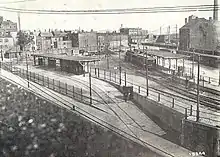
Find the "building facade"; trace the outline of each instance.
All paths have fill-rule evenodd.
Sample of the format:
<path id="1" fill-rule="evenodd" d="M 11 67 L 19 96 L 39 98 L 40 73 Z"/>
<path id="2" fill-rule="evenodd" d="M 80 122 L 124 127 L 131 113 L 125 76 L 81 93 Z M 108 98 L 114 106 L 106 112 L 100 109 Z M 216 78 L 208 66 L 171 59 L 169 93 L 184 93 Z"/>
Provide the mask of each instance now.
<path id="1" fill-rule="evenodd" d="M 180 34 L 180 42 L 179 49 L 182 50 L 190 50 L 192 49 L 204 51 L 212 53 L 213 51 L 217 51 L 219 46 L 220 28 L 220 23 L 217 21 L 210 18 L 208 20 L 204 18 L 200 18 L 193 16 L 191 16 L 187 19 L 185 19 L 185 25 L 179 30 Z"/>
<path id="2" fill-rule="evenodd" d="M 79 50 L 83 50 L 87 52 L 97 52 L 98 48 L 98 37 L 97 32 L 80 32 L 79 35 Z"/>
<path id="3" fill-rule="evenodd" d="M 147 30 L 143 30 L 142 28 L 120 28 L 120 33 L 126 35 L 128 35 L 128 40 L 129 44 L 133 44 L 134 43 L 139 44 L 147 42 L 145 41 L 148 40 L 149 37 L 148 32 Z"/>
<path id="4" fill-rule="evenodd" d="M 0 17 L 0 32 L 4 32 L 2 31 L 7 32 L 17 32 L 17 23 L 13 22 L 9 20 L 4 21 L 3 17 L 1 15 Z"/>

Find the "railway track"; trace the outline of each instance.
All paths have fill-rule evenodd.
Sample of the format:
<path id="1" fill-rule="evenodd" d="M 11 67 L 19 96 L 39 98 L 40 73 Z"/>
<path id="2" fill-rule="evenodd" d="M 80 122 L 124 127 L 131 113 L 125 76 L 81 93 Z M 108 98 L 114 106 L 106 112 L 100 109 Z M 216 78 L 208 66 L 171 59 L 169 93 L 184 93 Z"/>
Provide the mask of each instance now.
<path id="1" fill-rule="evenodd" d="M 173 81 L 169 79 L 172 76 L 170 75 L 155 71 L 149 71 L 149 79 L 154 82 L 170 90 L 183 96 L 185 97 L 178 96 L 174 94 L 168 92 L 161 91 L 163 92 L 168 95 L 192 102 L 197 103 L 197 96 L 196 92 L 188 90 L 184 87 L 184 86 L 171 83 Z M 220 99 L 214 97 L 219 96 L 220 96 L 220 92 L 215 94 L 214 96 L 212 92 L 204 92 L 211 96 L 205 96 L 207 95 L 200 94 L 200 104 L 207 107 L 217 110 L 220 110 Z M 146 76 L 146 75 L 145 71 L 141 68 L 132 64 L 132 68 L 130 63 L 126 64 L 122 64 L 125 69 L 132 70 L 136 70 L 135 73 L 140 75 L 142 76 Z M 157 92 L 162 92 L 160 91 L 162 90 L 150 87 L 152 89 L 156 91 Z"/>
<path id="2" fill-rule="evenodd" d="M 136 127 L 140 127 L 138 128 L 142 130 L 156 135 L 157 134 L 148 131 L 143 128 L 143 126 L 142 126 L 135 120 L 121 107 L 120 106 L 118 103 L 122 102 L 120 101 L 122 100 L 117 98 L 117 99 L 114 98 L 114 99 L 109 96 L 110 94 L 111 93 L 106 93 L 106 91 L 105 91 L 99 87 L 93 84 L 92 86 L 93 86 L 92 92 L 93 91 L 102 98 L 102 99 L 105 103 L 105 106 L 106 104 L 108 108 L 116 114 L 110 106 L 110 104 L 114 104 L 115 105 L 132 121 L 138 126 Z M 74 78 L 70 78 L 62 75 L 62 77 L 64 77 L 70 80 L 75 81 L 76 81 L 81 84 L 87 86 L 87 84 L 82 81 L 78 80 Z M 107 97 L 109 101 L 107 102 L 103 97 L 104 95 L 105 99 Z M 116 99 L 118 101 L 115 101 Z"/>
<path id="3" fill-rule="evenodd" d="M 155 77 L 151 75 L 149 78 L 162 86 L 177 93 L 189 98 L 195 101 L 192 102 L 197 102 L 197 94 L 195 92 L 191 91 L 188 90 L 184 87 L 180 85 L 177 86 L 177 85 L 169 82 L 173 82 L 172 81 L 162 76 L 160 78 L 156 77 Z M 220 110 L 220 100 L 216 98 L 213 98 L 203 95 L 200 94 L 200 104 L 206 106 L 206 107 L 210 107 L 215 109 Z"/>

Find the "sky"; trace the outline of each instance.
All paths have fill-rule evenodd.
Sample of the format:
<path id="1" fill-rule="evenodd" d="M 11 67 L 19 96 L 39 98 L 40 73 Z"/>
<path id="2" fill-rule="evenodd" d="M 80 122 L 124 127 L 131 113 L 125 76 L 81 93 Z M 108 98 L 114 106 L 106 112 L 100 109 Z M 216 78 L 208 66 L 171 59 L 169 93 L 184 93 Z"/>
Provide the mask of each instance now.
<path id="1" fill-rule="evenodd" d="M 167 32 L 167 26 L 171 25 L 171 32 L 175 32 L 176 30 L 175 26 L 177 25 L 178 29 L 184 25 L 185 18 L 191 15 L 195 15 L 199 17 L 203 17 L 208 18 L 213 16 L 213 12 L 186 12 L 184 13 L 160 13 L 140 14 L 106 15 L 47 15 L 31 14 L 21 13 L 21 28 L 30 30 L 39 29 L 43 30 L 46 29 L 66 29 L 64 30 L 72 29 L 70 30 L 81 28 L 79 29 L 88 30 L 88 31 L 92 29 L 97 31 L 100 30 L 119 30 L 121 24 L 125 27 L 140 27 L 148 30 L 154 33 L 158 33 L 161 26 L 163 26 L 162 32 Z M 38 9 L 77 10 L 84 9 L 104 9 L 133 8 L 156 7 L 188 5 L 213 4 L 215 0 L 37 0 L 23 3 L 9 4 L 5 5 L 1 4 L 1 3 L 5 2 L 16 1 L 14 0 L 0 0 L 0 4 L 0 6 L 3 6 L 15 8 Z M 0 15 L 7 19 L 17 22 L 17 14 L 15 13 L 0 11 Z"/>

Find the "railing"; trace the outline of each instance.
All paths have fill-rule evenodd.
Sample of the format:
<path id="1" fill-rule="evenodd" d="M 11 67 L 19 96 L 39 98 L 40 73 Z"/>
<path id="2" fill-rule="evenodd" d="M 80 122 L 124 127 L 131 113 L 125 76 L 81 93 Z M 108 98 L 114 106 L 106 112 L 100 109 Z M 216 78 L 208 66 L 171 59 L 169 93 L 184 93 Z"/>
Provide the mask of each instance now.
<path id="1" fill-rule="evenodd" d="M 70 85 L 68 84 L 55 79 L 52 79 L 44 75 L 43 75 L 29 71 L 19 68 L 15 67 L 13 67 L 11 63 L 1 63 L 1 68 L 5 70 L 13 73 L 27 80 L 38 84 L 48 88 L 59 93 L 72 98 L 78 101 L 86 104 L 91 105 L 95 103 L 105 103 L 101 101 L 103 100 L 93 97 L 90 97 L 90 93 L 87 91 L 81 88 L 75 87 L 74 85 Z"/>
<path id="2" fill-rule="evenodd" d="M 118 85 L 125 86 L 131 86 L 133 87 L 133 91 L 147 98 L 157 102 L 170 108 L 171 108 L 175 109 L 184 114 L 185 114 L 186 118 L 190 116 L 195 117 L 197 111 L 193 110 L 193 105 L 195 108 L 196 104 L 196 101 L 189 98 L 186 98 L 176 95 L 160 90 L 156 89 L 152 87 L 149 87 L 149 92 L 147 97 L 146 87 L 144 87 L 128 81 L 126 72 L 121 72 L 121 73 L 117 70 L 112 70 L 114 71 L 104 69 L 96 68 L 90 68 L 90 72 L 93 77 L 96 78 L 104 80 Z M 200 111 L 200 119 L 203 119 L 208 120 L 214 122 L 220 123 L 220 121 L 216 120 L 220 115 L 207 112 L 203 111 Z"/>
<path id="3" fill-rule="evenodd" d="M 96 78 L 111 82 L 118 85 L 125 86 L 133 86 L 133 91 L 147 98 L 157 102 L 170 108 L 172 108 L 186 114 L 186 118 L 190 116 L 195 116 L 196 112 L 193 108 L 193 105 L 196 106 L 196 102 L 191 99 L 179 96 L 160 90 L 154 88 L 149 86 L 149 93 L 147 97 L 146 87 L 141 86 L 128 81 L 126 72 L 121 72 L 121 73 L 117 70 L 112 71 L 104 69 L 92 68 L 90 71 L 92 76 Z M 28 71 L 20 68 L 13 67 L 11 63 L 0 63 L 1 67 L 6 70 L 12 72 L 25 79 L 29 81 L 34 82 L 62 94 L 72 98 L 80 102 L 91 105 L 95 102 L 96 103 L 106 103 L 101 100 L 97 99 L 96 100 L 94 96 L 90 97 L 90 93 L 82 88 L 78 88 L 72 85 L 69 85 L 58 80 L 52 79 L 44 75 L 41 75 L 37 73 L 31 72 L 26 73 Z M 200 111 L 200 118 L 208 120 L 214 122 L 220 123 L 220 121 L 216 120 L 219 115 L 203 111 Z M 190 104 L 195 103 L 192 105 Z"/>

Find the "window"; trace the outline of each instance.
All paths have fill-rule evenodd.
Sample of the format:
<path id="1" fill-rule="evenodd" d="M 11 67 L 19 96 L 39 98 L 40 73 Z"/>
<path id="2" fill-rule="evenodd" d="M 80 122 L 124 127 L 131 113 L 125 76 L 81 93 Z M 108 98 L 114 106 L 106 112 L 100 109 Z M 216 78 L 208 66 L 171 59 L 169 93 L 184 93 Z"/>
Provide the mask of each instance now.
<path id="1" fill-rule="evenodd" d="M 3 39 L 0 39 L 0 43 L 4 42 L 3 41 Z"/>
<path id="2" fill-rule="evenodd" d="M 4 42 L 9 42 L 9 40 L 8 39 L 4 39 Z"/>

